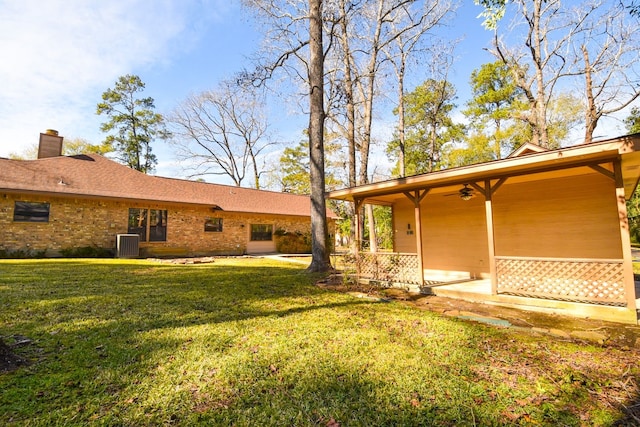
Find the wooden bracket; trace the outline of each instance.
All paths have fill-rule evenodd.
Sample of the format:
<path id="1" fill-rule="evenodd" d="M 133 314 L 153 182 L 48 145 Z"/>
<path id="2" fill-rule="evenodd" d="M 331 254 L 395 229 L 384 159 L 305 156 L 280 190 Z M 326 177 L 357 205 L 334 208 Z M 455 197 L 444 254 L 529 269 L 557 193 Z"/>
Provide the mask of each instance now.
<path id="1" fill-rule="evenodd" d="M 605 176 L 615 181 L 616 177 L 614 172 L 607 169 L 603 167 L 598 164 L 589 165 L 589 167 L 595 171 L 600 173 Z"/>
<path id="2" fill-rule="evenodd" d="M 427 194 L 428 193 L 430 189 L 425 189 L 423 190 L 415 190 L 413 193 L 409 192 L 403 192 L 403 193 L 407 198 L 413 202 L 415 206 L 418 206 Z"/>
<path id="3" fill-rule="evenodd" d="M 486 193 L 484 188 L 481 187 L 481 186 L 474 182 L 472 182 L 468 184 L 484 196 L 486 197 Z"/>

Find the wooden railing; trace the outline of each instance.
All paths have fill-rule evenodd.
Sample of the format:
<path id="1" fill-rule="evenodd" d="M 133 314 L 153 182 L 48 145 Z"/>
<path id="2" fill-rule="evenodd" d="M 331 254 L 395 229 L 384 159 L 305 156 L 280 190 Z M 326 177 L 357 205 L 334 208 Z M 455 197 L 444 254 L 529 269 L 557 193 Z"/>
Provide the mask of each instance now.
<path id="1" fill-rule="evenodd" d="M 403 253 L 396 253 L 378 252 L 374 253 L 368 252 L 361 252 L 355 259 L 355 268 L 359 277 L 367 279 L 401 283 L 422 285 L 423 279 L 419 273 L 418 268 L 418 261 L 417 254 Z"/>
<path id="2" fill-rule="evenodd" d="M 496 257 L 497 289 L 498 294 L 505 294 L 566 301 L 593 303 L 606 305 L 625 306 L 627 302 L 625 294 L 623 262 L 621 259 L 567 259 L 516 257 L 501 257 Z"/>

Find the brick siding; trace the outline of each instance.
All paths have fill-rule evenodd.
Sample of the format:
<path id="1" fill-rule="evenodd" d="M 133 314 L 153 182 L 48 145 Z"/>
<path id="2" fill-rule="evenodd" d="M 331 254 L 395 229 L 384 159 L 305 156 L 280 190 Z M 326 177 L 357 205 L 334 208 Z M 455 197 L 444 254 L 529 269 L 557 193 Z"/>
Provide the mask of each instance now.
<path id="1" fill-rule="evenodd" d="M 273 230 L 283 229 L 289 232 L 310 233 L 310 217 L 230 213 L 201 206 L 138 203 L 132 202 L 30 195 L 2 194 L 0 198 L 0 250 L 12 251 L 19 250 L 46 251 L 46 256 L 58 256 L 61 249 L 77 248 L 90 246 L 111 249 L 115 248 L 116 235 L 127 233 L 128 208 L 167 209 L 167 242 L 140 242 L 141 256 L 193 256 L 216 255 L 238 255 L 246 252 L 250 234 L 250 224 L 273 224 Z M 50 214 L 48 223 L 13 222 L 14 201 L 39 202 L 50 202 Z M 207 218 L 223 218 L 223 232 L 204 232 L 204 223 Z"/>

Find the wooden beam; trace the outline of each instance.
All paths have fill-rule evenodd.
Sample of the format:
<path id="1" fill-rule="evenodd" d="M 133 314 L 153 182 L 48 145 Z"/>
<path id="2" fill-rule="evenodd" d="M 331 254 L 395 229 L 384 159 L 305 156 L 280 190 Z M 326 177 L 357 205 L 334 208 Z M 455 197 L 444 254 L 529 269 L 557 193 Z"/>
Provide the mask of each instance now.
<path id="1" fill-rule="evenodd" d="M 588 166 L 595 171 L 600 173 L 605 176 L 615 181 L 616 179 L 615 172 L 607 169 L 597 164 L 592 164 Z"/>
<path id="2" fill-rule="evenodd" d="M 475 182 L 471 182 L 468 184 L 475 189 L 483 195 L 486 196 L 486 192 L 485 188 L 483 188 L 476 183 Z"/>
<path id="3" fill-rule="evenodd" d="M 418 200 L 418 204 L 425 198 L 430 189 L 424 189 L 420 195 L 419 196 Z"/>
<path id="4" fill-rule="evenodd" d="M 491 295 L 497 295 L 497 278 L 495 252 L 495 238 L 492 203 L 492 195 L 495 190 L 492 191 L 491 183 L 490 180 L 485 180 L 485 208 L 487 232 L 487 240 L 489 260 L 489 265 L 491 281 Z"/>
<path id="5" fill-rule="evenodd" d="M 636 304 L 635 285 L 632 262 L 630 235 L 629 225 L 627 215 L 626 200 L 620 159 L 613 161 L 616 192 L 622 247 L 623 261 L 623 273 L 625 294 L 628 309 L 636 310 Z"/>
<path id="6" fill-rule="evenodd" d="M 407 191 L 408 192 L 403 192 L 404 195 L 415 204 L 419 204 L 424 198 L 426 196 L 430 189 L 426 189 L 422 190 L 416 190 L 412 193 Z"/>
<path id="7" fill-rule="evenodd" d="M 506 177 L 502 177 L 504 178 L 501 178 L 492 186 L 491 191 L 491 195 L 495 194 L 496 191 L 506 182 L 507 178 Z"/>
<path id="8" fill-rule="evenodd" d="M 410 192 L 407 191 L 402 193 L 413 203 L 415 203 L 415 199 L 414 195 Z"/>

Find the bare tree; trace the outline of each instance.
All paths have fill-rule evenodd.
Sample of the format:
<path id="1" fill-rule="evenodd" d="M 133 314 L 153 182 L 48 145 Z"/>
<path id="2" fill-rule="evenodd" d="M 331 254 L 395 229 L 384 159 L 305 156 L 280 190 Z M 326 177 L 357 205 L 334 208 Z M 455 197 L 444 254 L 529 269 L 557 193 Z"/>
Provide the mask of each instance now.
<path id="1" fill-rule="evenodd" d="M 584 77 L 584 88 L 586 97 L 585 114 L 585 144 L 593 141 L 593 134 L 601 118 L 623 110 L 640 97 L 640 68 L 636 65 L 640 50 L 640 34 L 637 23 L 631 23 L 635 18 L 629 15 L 627 8 L 619 3 L 597 1 L 588 5 L 598 13 L 591 14 L 592 18 L 584 23 L 585 29 L 573 46 L 575 58 L 582 59 L 577 68 L 577 73 Z M 577 9 L 575 19 L 582 21 L 581 16 L 585 9 Z"/>
<path id="2" fill-rule="evenodd" d="M 523 90 L 530 107 L 528 114 L 521 117 L 529 123 L 533 131 L 533 141 L 544 146 L 550 146 L 548 123 L 550 106 L 563 102 L 558 99 L 566 95 L 558 95 L 559 90 L 568 88 L 571 83 L 577 84 L 585 95 L 586 101 L 584 106 L 585 142 L 590 142 L 599 121 L 602 117 L 624 109 L 640 97 L 640 75 L 636 64 L 640 48 L 639 34 L 632 7 L 620 2 L 615 3 L 599 0 L 588 1 L 575 8 L 565 7 L 560 0 L 475 0 L 484 6 L 485 26 L 496 31 L 494 55 L 512 68 L 519 88 Z M 499 38 L 497 29 L 509 3 L 514 4 L 525 29 L 524 50 L 510 48 Z"/>
<path id="3" fill-rule="evenodd" d="M 521 23 L 525 24 L 524 50 L 508 48 L 496 34 L 494 55 L 512 69 L 518 87 L 524 92 L 530 108 L 528 114 L 523 117 L 532 128 L 532 142 L 545 147 L 550 147 L 547 120 L 547 111 L 560 81 L 564 77 L 574 75 L 571 61 L 568 57 L 569 42 L 581 29 L 580 23 L 574 22 L 566 9 L 562 8 L 561 0 L 515 0 Z"/>
<path id="4" fill-rule="evenodd" d="M 178 158 L 187 164 L 186 169 L 191 172 L 191 176 L 225 175 L 232 179 L 235 185 L 240 186 L 245 178 L 248 168 L 252 170 L 254 179 L 253 186 L 260 189 L 260 179 L 261 169 L 259 165 L 260 154 L 273 144 L 267 137 L 268 124 L 263 111 L 264 100 L 255 92 L 229 82 L 223 82 L 217 90 L 204 92 L 190 96 L 177 107 L 169 119 L 175 137 L 173 143 L 178 147 Z"/>
<path id="5" fill-rule="evenodd" d="M 364 184 L 368 182 L 368 167 L 370 148 L 372 140 L 372 129 L 375 101 L 378 95 L 376 91 L 381 75 L 381 71 L 388 60 L 384 54 L 385 50 L 398 39 L 412 32 L 423 23 L 422 19 L 406 20 L 405 16 L 423 16 L 422 3 L 414 0 L 377 0 L 373 2 L 364 2 L 360 18 L 352 31 L 351 37 L 358 42 L 357 48 L 351 50 L 358 53 L 356 59 L 357 75 L 356 84 L 358 95 L 362 101 L 362 134 L 359 143 L 360 164 L 358 176 L 359 184 Z"/>
<path id="6" fill-rule="evenodd" d="M 398 38 L 412 34 L 422 25 L 432 20 L 432 10 L 441 11 L 439 16 L 451 9 L 449 1 L 441 0 L 438 8 L 424 6 L 427 2 L 415 0 L 378 0 L 367 2 L 348 0 L 332 0 L 320 4 L 320 15 L 323 33 L 323 87 L 329 88 L 324 93 L 323 117 L 328 117 L 332 125 L 340 129 L 348 150 L 348 177 L 349 185 L 368 183 L 368 167 L 375 106 L 386 99 L 379 97 L 378 89 L 389 58 L 383 52 Z M 311 38 L 303 24 L 312 20 L 304 2 L 293 0 L 245 0 L 245 4 L 256 10 L 267 24 L 266 44 L 260 68 L 246 75 L 252 80 L 261 83 L 273 77 L 276 71 L 284 70 L 290 78 L 296 79 L 302 88 L 310 88 L 307 95 L 315 95 L 316 86 L 309 81 L 312 69 L 309 55 Z M 312 142 L 310 149 L 316 148 Z"/>
<path id="7" fill-rule="evenodd" d="M 368 183 L 369 156 L 372 142 L 373 120 L 376 107 L 389 99 L 380 95 L 379 88 L 386 83 L 387 66 L 398 42 L 405 48 L 405 60 L 419 44 L 420 40 L 453 9 L 450 2 L 444 0 L 436 2 L 425 2 L 413 0 L 378 0 L 366 2 L 338 0 L 331 16 L 336 25 L 331 26 L 333 33 L 327 36 L 336 40 L 329 57 L 335 71 L 328 79 L 342 96 L 339 100 L 344 110 L 341 114 L 328 116 L 335 126 L 340 129 L 344 136 L 348 152 L 348 177 L 350 186 Z M 365 216 L 361 215 L 361 224 L 351 224 L 352 235 L 356 227 L 362 230 Z M 373 249 L 375 235 L 370 235 Z"/>
<path id="8" fill-rule="evenodd" d="M 338 26 L 336 26 L 339 51 L 337 55 L 337 62 L 342 64 L 341 80 L 334 72 L 333 80 L 337 80 L 339 85 L 342 89 L 344 97 L 344 118 L 347 124 L 343 126 L 337 121 L 335 116 L 331 116 L 337 125 L 342 128 L 344 136 L 347 142 L 348 150 L 348 184 L 351 187 L 356 185 L 356 107 L 357 108 L 355 96 L 354 79 L 356 79 L 353 61 L 353 55 L 349 38 L 350 34 L 349 25 L 349 17 L 355 7 L 353 3 L 347 0 L 341 0 L 339 3 L 340 7 L 338 21 Z"/>
<path id="9" fill-rule="evenodd" d="M 405 83 L 406 74 L 412 58 L 423 57 L 438 57 L 440 53 L 438 47 L 433 45 L 443 46 L 438 39 L 429 33 L 437 27 L 444 24 L 445 19 L 452 9 L 449 2 L 425 2 L 423 13 L 419 14 L 408 13 L 407 9 L 398 10 L 397 18 L 390 25 L 398 36 L 393 42 L 385 46 L 384 52 L 391 65 L 396 77 L 395 81 L 397 96 L 398 134 L 399 152 L 398 159 L 400 176 L 405 176 L 405 118 L 404 105 Z M 430 35 L 430 44 L 425 40 Z M 408 28 L 408 31 L 401 31 L 402 28 Z"/>

